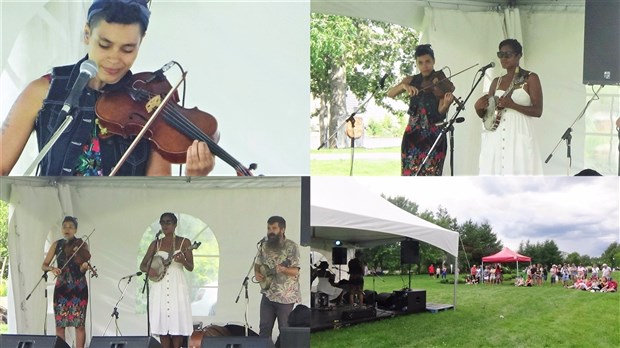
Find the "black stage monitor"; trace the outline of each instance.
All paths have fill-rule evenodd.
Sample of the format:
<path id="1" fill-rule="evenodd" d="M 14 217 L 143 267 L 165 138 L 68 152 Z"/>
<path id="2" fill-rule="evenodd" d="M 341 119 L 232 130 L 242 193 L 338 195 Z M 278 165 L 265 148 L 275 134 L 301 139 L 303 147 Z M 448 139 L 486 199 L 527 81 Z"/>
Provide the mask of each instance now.
<path id="1" fill-rule="evenodd" d="M 13 334 L 4 334 L 0 336 L 0 347 L 5 348 L 70 348 L 70 346 L 61 338 L 57 336 L 35 335 Z"/>
<path id="2" fill-rule="evenodd" d="M 240 336 L 220 336 L 218 337 L 214 336 L 212 337 L 203 337 L 201 342 L 202 348 L 274 348 L 271 338 L 265 337 L 256 337 L 248 336 L 250 337 Z"/>
<path id="3" fill-rule="evenodd" d="M 161 344 L 154 338 L 149 336 L 93 336 L 91 340 L 89 348 L 162 348 Z"/>

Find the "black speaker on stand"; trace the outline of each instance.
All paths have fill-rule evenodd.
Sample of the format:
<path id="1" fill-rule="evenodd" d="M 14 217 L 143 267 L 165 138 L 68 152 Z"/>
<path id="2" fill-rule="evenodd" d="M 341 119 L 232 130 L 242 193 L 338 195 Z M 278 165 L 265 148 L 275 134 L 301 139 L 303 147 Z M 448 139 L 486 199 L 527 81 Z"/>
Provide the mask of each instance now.
<path id="1" fill-rule="evenodd" d="M 620 1 L 616 0 L 585 0 L 584 38 L 583 83 L 589 85 L 620 85 Z"/>
<path id="2" fill-rule="evenodd" d="M 343 247 L 333 247 L 332 250 L 332 264 L 337 265 L 346 265 L 347 263 L 347 248 Z"/>
<path id="3" fill-rule="evenodd" d="M 70 346 L 61 338 L 57 336 L 35 335 L 11 334 L 0 335 L 0 347 L 5 348 L 70 348 Z"/>
<path id="4" fill-rule="evenodd" d="M 419 241 L 415 240 L 408 239 L 401 241 L 401 264 L 409 264 L 409 281 L 408 288 L 411 289 L 411 264 L 415 264 L 419 263 L 420 258 L 419 249 Z"/>

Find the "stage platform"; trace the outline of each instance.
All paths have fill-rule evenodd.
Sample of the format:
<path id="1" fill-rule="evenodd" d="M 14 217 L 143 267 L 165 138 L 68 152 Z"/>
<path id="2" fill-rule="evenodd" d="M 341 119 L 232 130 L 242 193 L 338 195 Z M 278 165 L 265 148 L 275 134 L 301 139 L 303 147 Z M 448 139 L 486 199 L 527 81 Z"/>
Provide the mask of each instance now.
<path id="1" fill-rule="evenodd" d="M 454 307 L 453 305 L 447 304 L 430 303 L 426 303 L 426 310 L 432 313 L 436 313 L 440 311 L 448 310 L 449 309 L 453 309 Z"/>
<path id="2" fill-rule="evenodd" d="M 312 311 L 311 332 L 316 332 L 325 330 L 336 329 L 366 322 L 369 322 L 379 320 L 396 316 L 395 312 L 367 306 L 360 306 L 343 305 L 339 306 L 334 306 L 327 308 L 313 308 Z"/>
<path id="3" fill-rule="evenodd" d="M 376 321 L 403 315 L 416 314 L 405 311 L 386 310 L 379 307 L 342 305 L 340 306 L 332 306 L 328 308 L 312 308 L 311 332 L 317 332 L 326 330 L 337 329 L 363 323 Z M 450 304 L 426 303 L 426 312 L 436 313 L 455 308 Z"/>

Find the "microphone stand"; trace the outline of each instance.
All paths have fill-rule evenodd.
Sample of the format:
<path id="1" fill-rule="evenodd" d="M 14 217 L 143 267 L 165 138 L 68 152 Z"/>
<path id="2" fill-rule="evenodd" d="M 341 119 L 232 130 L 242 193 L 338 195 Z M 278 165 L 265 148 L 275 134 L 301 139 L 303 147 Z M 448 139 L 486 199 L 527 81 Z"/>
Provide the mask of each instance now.
<path id="1" fill-rule="evenodd" d="M 127 288 L 132 279 L 133 275 L 128 278 L 128 279 L 126 284 L 121 293 L 121 295 L 115 305 L 109 320 L 103 333 L 102 336 L 105 336 L 112 320 L 113 317 L 115 320 L 116 336 L 119 336 L 120 331 L 118 325 L 119 312 L 118 311 L 118 306 L 124 297 Z M 148 274 L 147 277 L 148 279 Z M 121 335 L 122 337 L 122 332 Z"/>
<path id="2" fill-rule="evenodd" d="M 23 175 L 24 176 L 30 176 L 38 166 L 40 162 L 47 154 L 57 141 L 61 135 L 66 129 L 73 120 L 73 116 L 68 114 L 65 119 L 60 126 L 54 133 L 50 139 L 41 150 Z"/>
<path id="3" fill-rule="evenodd" d="M 619 153 L 618 162 L 618 176 L 620 176 L 620 127 L 615 128 L 617 129 L 619 141 L 618 149 Z"/>
<path id="4" fill-rule="evenodd" d="M 45 286 L 44 291 L 45 305 L 44 318 L 44 322 L 43 331 L 44 335 L 47 335 L 47 315 L 48 295 L 47 286 Z M 42 276 L 34 287 L 31 291 L 27 296 L 25 300 L 27 302 L 34 292 L 38 287 L 43 280 L 45 280 L 45 284 L 47 283 L 48 277 L 47 272 L 49 271 L 43 271 L 43 272 Z M 56 258 L 57 255 L 55 254 L 50 263 L 51 264 L 53 263 Z M 23 308 L 23 302 L 22 304 L 22 310 Z"/>
<path id="5" fill-rule="evenodd" d="M 478 79 L 471 89 L 465 100 L 461 102 L 457 102 L 458 105 L 455 113 L 448 122 L 444 122 L 440 133 L 435 140 L 435 141 L 426 155 L 423 161 L 414 176 L 418 176 L 430 156 L 435 149 L 446 134 L 446 132 L 450 131 L 450 145 L 451 147 L 450 152 L 451 176 L 454 176 L 453 159 L 454 148 L 453 150 L 454 143 L 453 136 L 454 129 L 453 125 L 455 122 L 459 123 L 464 121 L 464 117 L 457 118 L 458 114 L 463 110 L 466 103 L 472 94 L 473 92 L 484 76 L 485 69 L 481 71 L 480 77 Z M 463 72 L 472 68 L 479 64 L 476 64 L 468 68 L 451 76 L 455 76 Z M 455 96 L 455 101 L 457 100 Z"/>
<path id="6" fill-rule="evenodd" d="M 569 127 L 563 134 L 561 138 L 546 159 L 544 163 L 548 163 L 556 149 L 563 140 L 566 140 L 567 146 L 567 175 L 570 175 L 570 171 L 572 163 L 571 150 L 571 142 L 572 138 L 571 131 L 572 133 L 572 128 L 584 115 L 587 109 L 591 103 L 594 99 L 594 98 L 598 98 L 598 94 L 600 90 L 605 86 L 601 84 L 599 88 L 593 95 L 586 104 L 585 106 L 577 117 Z M 620 174 L 620 165 L 619 167 L 619 176 Z"/>
<path id="7" fill-rule="evenodd" d="M 149 275 L 151 270 L 153 259 L 156 254 L 156 250 L 150 258 L 147 270 L 145 273 L 144 284 L 142 291 L 143 295 L 146 289 L 146 293 L 147 307 L 146 305 L 147 313 L 147 335 L 151 337 L 150 318 L 150 296 Z M 156 249 L 159 241 L 159 234 L 160 233 L 156 234 L 155 244 Z"/>
<path id="8" fill-rule="evenodd" d="M 385 86 L 382 84 L 378 84 L 375 88 L 371 94 L 363 103 L 359 105 L 353 113 L 341 124 L 337 128 L 334 133 L 331 134 L 328 139 L 323 142 L 317 149 L 318 150 L 324 147 L 339 133 L 341 129 L 347 122 L 351 122 L 353 130 L 353 136 L 349 138 L 351 138 L 351 155 L 350 176 L 352 176 L 353 170 L 354 153 L 355 145 L 354 146 L 355 139 L 355 117 L 360 110 L 363 110 L 364 106 L 373 98 L 380 88 L 382 89 Z M 385 80 L 382 81 L 384 84 Z"/>
<path id="9" fill-rule="evenodd" d="M 249 325 L 248 320 L 249 302 L 248 283 L 250 278 L 250 274 L 254 268 L 256 260 L 260 252 L 263 243 L 262 239 L 258 248 L 257 252 L 253 259 L 249 269 L 243 281 L 237 297 L 234 303 L 238 303 L 242 291 L 245 290 L 245 297 L 246 303 L 244 317 L 245 321 L 244 322 L 245 336 L 248 336 Z"/>

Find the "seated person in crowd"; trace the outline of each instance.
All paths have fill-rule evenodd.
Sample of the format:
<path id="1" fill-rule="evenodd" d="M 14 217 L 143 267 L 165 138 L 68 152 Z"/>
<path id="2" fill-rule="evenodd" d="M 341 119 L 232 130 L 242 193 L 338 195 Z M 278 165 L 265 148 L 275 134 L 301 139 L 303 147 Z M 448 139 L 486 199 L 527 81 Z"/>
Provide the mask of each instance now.
<path id="1" fill-rule="evenodd" d="M 533 279 L 531 273 L 528 273 L 526 283 L 525 281 L 525 286 L 528 287 L 532 287 Z"/>
<path id="2" fill-rule="evenodd" d="M 618 286 L 617 282 L 613 280 L 610 280 L 605 276 L 602 277 L 601 288 L 600 292 L 616 292 L 617 290 L 617 286 Z"/>
<path id="3" fill-rule="evenodd" d="M 517 277 L 515 281 L 515 286 L 519 287 L 521 286 L 525 286 L 525 283 L 523 278 L 521 277 Z"/>

